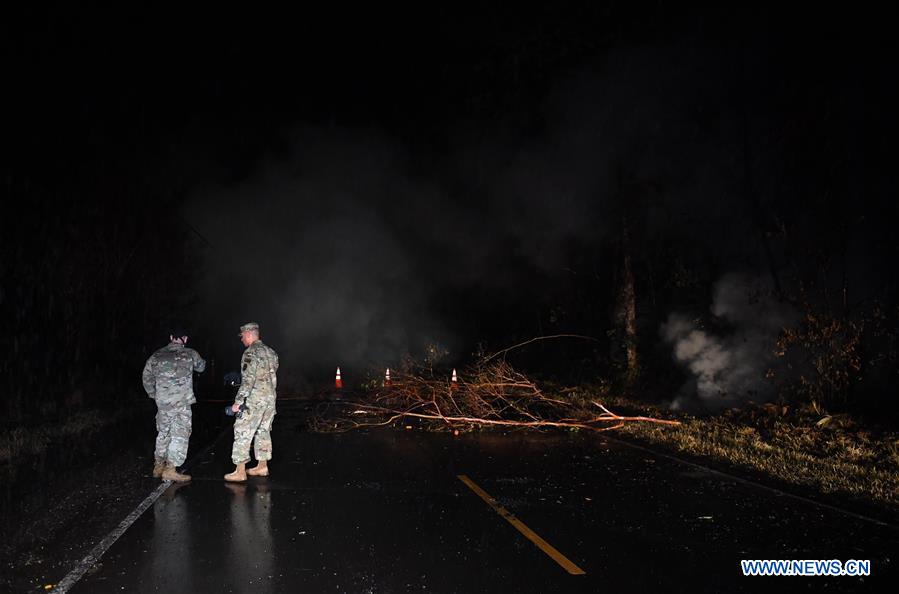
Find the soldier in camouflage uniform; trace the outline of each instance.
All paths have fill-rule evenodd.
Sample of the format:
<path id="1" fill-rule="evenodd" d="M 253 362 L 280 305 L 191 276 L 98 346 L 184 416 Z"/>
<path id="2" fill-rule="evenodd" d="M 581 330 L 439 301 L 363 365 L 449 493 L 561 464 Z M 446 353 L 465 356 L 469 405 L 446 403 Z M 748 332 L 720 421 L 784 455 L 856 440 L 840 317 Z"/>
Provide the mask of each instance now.
<path id="1" fill-rule="evenodd" d="M 240 327 L 240 338 L 246 349 L 242 358 L 241 370 L 242 380 L 232 408 L 236 414 L 244 403 L 249 409 L 238 415 L 234 427 L 234 441 L 232 451 L 232 460 L 236 467 L 235 471 L 224 477 L 226 481 L 235 482 L 247 481 L 247 476 L 269 476 L 268 462 L 272 456 L 271 427 L 276 411 L 275 405 L 277 380 L 276 373 L 279 365 L 278 354 L 260 340 L 258 324 L 250 322 Z M 258 463 L 255 467 L 246 470 L 251 442 L 253 443 L 255 457 Z"/>
<path id="2" fill-rule="evenodd" d="M 143 372 L 143 384 L 148 396 L 156 401 L 157 409 L 156 421 L 157 431 L 153 476 L 165 480 L 182 482 L 190 480 L 190 476 L 178 472 L 177 467 L 184 463 L 187 454 L 189 437 L 191 432 L 191 405 L 196 402 L 193 390 L 193 373 L 205 371 L 205 361 L 196 351 L 185 346 L 188 339 L 187 333 L 176 329 L 170 336 L 170 343 L 152 354 L 146 362 Z"/>

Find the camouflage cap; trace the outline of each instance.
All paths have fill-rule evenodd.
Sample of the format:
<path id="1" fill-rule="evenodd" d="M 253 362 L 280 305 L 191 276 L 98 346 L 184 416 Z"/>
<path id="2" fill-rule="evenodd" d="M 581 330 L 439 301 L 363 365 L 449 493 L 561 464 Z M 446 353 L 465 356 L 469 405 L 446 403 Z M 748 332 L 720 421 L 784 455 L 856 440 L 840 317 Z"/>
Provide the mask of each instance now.
<path id="1" fill-rule="evenodd" d="M 248 331 L 253 331 L 258 332 L 259 328 L 258 324 L 254 322 L 248 322 L 240 327 L 240 332 L 241 334 Z"/>

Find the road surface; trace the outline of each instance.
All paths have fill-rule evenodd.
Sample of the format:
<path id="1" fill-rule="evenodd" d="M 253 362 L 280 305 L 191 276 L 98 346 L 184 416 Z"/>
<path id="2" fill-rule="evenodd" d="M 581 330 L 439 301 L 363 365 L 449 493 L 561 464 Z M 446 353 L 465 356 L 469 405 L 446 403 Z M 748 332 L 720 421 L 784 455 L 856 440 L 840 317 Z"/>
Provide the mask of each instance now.
<path id="1" fill-rule="evenodd" d="M 885 591 L 895 584 L 899 531 L 681 463 L 670 458 L 584 433 L 489 433 L 460 436 L 382 429 L 336 435 L 309 433 L 304 426 L 309 404 L 283 403 L 274 422 L 272 476 L 239 485 L 225 483 L 221 476 L 231 470 L 229 433 L 191 463 L 192 483 L 170 486 L 72 587 L 71 592 L 255 592 L 766 592 L 771 590 L 810 591 Z M 871 577 L 743 577 L 740 559 L 870 559 Z"/>

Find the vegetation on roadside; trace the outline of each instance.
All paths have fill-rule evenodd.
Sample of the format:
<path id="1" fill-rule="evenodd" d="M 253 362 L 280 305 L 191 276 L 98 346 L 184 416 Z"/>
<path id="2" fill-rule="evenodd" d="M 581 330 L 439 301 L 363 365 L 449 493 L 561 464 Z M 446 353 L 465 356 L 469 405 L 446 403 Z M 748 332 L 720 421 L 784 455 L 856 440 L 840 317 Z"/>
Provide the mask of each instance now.
<path id="1" fill-rule="evenodd" d="M 136 406 L 107 410 L 90 410 L 79 412 L 61 422 L 57 421 L 48 422 L 32 427 L 16 427 L 1 431 L 0 436 L 0 464 L 8 464 L 21 457 L 39 455 L 54 445 L 70 439 L 86 440 L 106 428 L 133 417 L 140 412 L 140 408 Z"/>
<path id="2" fill-rule="evenodd" d="M 861 501 L 899 506 L 899 432 L 867 428 L 849 414 L 829 415 L 812 406 L 794 407 L 769 403 L 762 405 L 749 405 L 713 416 L 699 417 L 683 414 L 675 415 L 682 423 L 676 426 L 662 426 L 650 424 L 629 424 L 621 428 L 619 434 L 680 452 L 764 474 L 787 483 L 814 489 L 827 494 L 846 496 Z M 605 396 L 603 400 L 616 409 L 650 415 L 665 414 L 654 407 L 626 399 Z"/>

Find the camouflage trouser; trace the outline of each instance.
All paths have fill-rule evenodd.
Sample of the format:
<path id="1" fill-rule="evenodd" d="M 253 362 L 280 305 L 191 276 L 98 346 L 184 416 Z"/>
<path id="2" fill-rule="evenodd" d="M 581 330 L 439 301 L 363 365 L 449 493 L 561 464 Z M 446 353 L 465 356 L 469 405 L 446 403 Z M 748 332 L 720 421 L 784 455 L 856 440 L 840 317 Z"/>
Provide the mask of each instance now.
<path id="1" fill-rule="evenodd" d="M 264 398 L 254 399 L 250 398 L 246 403 L 249 410 L 245 411 L 234 423 L 234 441 L 232 451 L 232 460 L 234 464 L 246 463 L 250 460 L 249 453 L 251 442 L 253 443 L 256 461 L 268 460 L 272 459 L 272 445 L 270 432 L 276 411 L 275 398 Z"/>
<path id="2" fill-rule="evenodd" d="M 154 455 L 157 462 L 167 462 L 175 466 L 179 466 L 184 463 L 187 455 L 189 438 L 191 433 L 191 409 L 189 405 L 184 407 L 168 408 L 160 408 L 157 413 L 156 420 L 157 435 Z"/>

